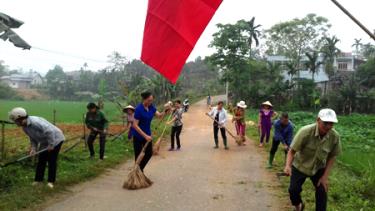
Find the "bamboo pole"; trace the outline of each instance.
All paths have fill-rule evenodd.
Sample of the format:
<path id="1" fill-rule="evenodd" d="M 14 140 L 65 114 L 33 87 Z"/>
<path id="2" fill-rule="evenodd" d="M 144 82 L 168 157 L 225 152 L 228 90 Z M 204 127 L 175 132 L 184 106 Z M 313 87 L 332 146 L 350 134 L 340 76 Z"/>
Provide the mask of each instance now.
<path id="1" fill-rule="evenodd" d="M 345 8 L 337 1 L 335 0 L 330 0 L 340 9 L 350 18 L 363 30 L 375 41 L 375 34 L 374 34 L 368 29 L 357 19 Z"/>

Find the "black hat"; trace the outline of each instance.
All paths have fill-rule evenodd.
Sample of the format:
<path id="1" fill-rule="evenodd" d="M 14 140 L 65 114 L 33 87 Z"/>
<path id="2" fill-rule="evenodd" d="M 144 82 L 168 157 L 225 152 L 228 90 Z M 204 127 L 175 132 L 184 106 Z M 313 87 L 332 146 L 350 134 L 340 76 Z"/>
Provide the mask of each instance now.
<path id="1" fill-rule="evenodd" d="M 87 109 L 99 108 L 95 103 L 91 102 L 89 104 L 88 102 Z"/>

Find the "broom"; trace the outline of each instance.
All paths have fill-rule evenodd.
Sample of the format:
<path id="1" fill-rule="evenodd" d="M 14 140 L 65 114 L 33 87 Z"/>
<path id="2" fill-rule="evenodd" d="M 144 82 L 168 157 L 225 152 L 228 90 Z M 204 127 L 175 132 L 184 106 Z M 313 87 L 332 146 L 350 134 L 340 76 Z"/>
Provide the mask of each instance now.
<path id="1" fill-rule="evenodd" d="M 123 187 L 125 189 L 134 190 L 139 189 L 146 188 L 152 185 L 153 182 L 148 178 L 146 177 L 139 166 L 145 155 L 145 151 L 150 143 L 151 142 L 147 142 L 143 147 L 141 152 L 137 158 L 134 165 L 133 169 L 129 172 L 127 180 L 124 182 Z M 163 135 L 163 134 L 159 137 L 160 140 Z M 165 130 L 165 128 L 163 132 L 164 134 Z"/>
<path id="2" fill-rule="evenodd" d="M 148 146 L 150 143 L 151 142 L 147 142 L 143 147 L 141 152 L 137 158 L 135 162 L 135 164 L 132 170 L 129 172 L 127 180 L 124 182 L 123 187 L 125 189 L 134 190 L 139 189 L 146 188 L 152 185 L 152 181 L 144 175 L 144 174 L 139 166 L 145 155 L 145 151 Z"/>
<path id="3" fill-rule="evenodd" d="M 225 127 L 223 127 L 228 134 L 234 139 L 235 139 L 236 143 L 240 145 L 243 141 L 244 140 L 240 137 L 235 135 L 229 130 Z M 218 124 L 219 124 L 217 120 L 216 120 L 211 116 L 206 113 L 207 116 L 213 120 Z"/>
<path id="4" fill-rule="evenodd" d="M 161 134 L 156 142 L 154 147 L 153 149 L 153 153 L 154 155 L 158 155 L 159 153 L 160 148 L 162 139 L 166 130 L 167 126 L 168 125 L 165 125 L 163 130 Z M 174 115 L 170 115 L 167 120 L 166 122 L 169 122 L 170 118 Z"/>

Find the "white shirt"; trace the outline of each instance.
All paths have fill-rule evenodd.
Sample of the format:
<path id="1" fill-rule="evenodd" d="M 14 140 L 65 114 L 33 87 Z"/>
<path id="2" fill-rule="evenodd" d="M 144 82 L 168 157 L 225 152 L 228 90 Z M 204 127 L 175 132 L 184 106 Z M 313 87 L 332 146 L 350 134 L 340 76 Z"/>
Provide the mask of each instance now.
<path id="1" fill-rule="evenodd" d="M 218 112 L 219 112 L 219 124 L 224 126 L 227 120 L 227 113 L 225 109 L 223 107 L 220 111 L 216 108 L 218 107 L 213 107 L 209 113 L 207 114 L 213 118 L 215 118 Z"/>

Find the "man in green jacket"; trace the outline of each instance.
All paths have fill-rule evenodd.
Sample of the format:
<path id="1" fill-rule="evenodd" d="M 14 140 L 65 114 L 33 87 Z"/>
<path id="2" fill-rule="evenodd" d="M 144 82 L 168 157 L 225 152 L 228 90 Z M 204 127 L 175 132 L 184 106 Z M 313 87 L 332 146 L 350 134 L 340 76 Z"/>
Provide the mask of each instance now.
<path id="1" fill-rule="evenodd" d="M 334 124 L 338 122 L 335 111 L 331 109 L 322 109 L 319 113 L 316 123 L 306 126 L 300 129 L 294 138 L 291 145 L 291 149 L 289 150 L 286 165 L 284 171 L 287 175 L 291 175 L 291 177 L 289 189 L 290 199 L 296 211 L 300 211 L 304 210 L 304 205 L 301 198 L 302 186 L 307 178 L 310 178 L 315 188 L 315 206 L 317 211 L 325 211 L 327 207 L 328 178 L 336 158 L 341 152 L 341 147 L 340 138 L 338 132 L 333 129 Z"/>
<path id="2" fill-rule="evenodd" d="M 91 102 L 87 106 L 88 112 L 86 113 L 86 117 L 85 121 L 86 125 L 90 130 L 90 133 L 88 137 L 87 142 L 89 148 L 90 154 L 90 158 L 93 158 L 95 153 L 93 143 L 99 133 L 100 158 L 102 161 L 104 158 L 105 146 L 107 130 L 108 128 L 108 121 L 105 116 L 103 112 L 101 112 L 96 104 Z"/>

